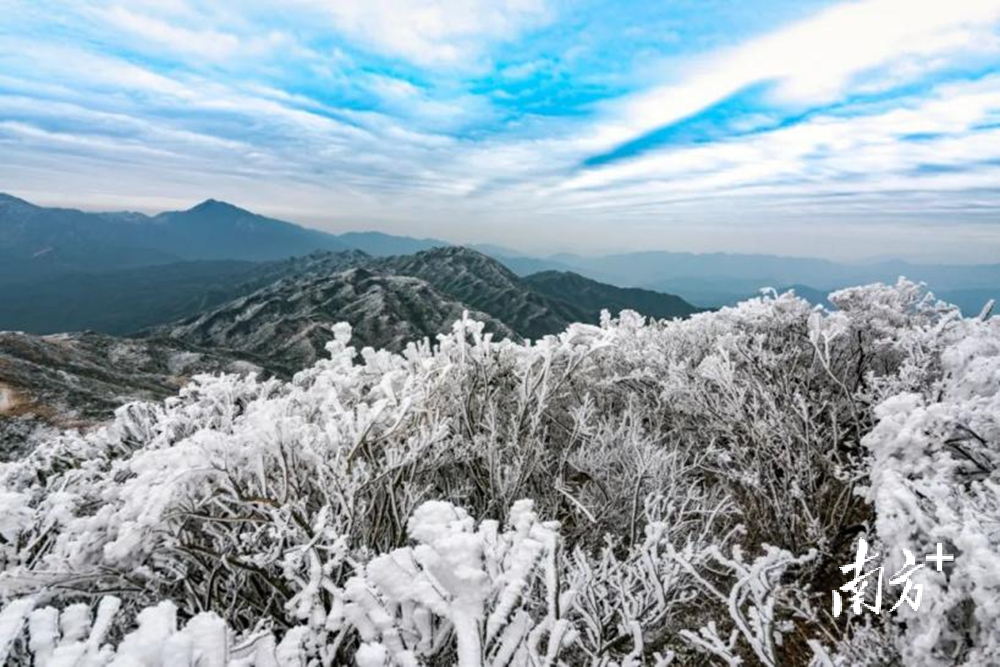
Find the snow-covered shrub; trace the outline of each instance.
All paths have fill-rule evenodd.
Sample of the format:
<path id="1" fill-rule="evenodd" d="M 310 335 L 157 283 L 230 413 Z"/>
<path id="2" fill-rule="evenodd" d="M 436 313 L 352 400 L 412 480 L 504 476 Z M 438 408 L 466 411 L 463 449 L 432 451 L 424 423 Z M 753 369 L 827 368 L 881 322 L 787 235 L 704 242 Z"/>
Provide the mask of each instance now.
<path id="1" fill-rule="evenodd" d="M 907 548 L 919 555 L 933 550 L 938 542 L 956 559 L 941 573 L 929 564 L 915 573 L 911 579 L 923 587 L 923 604 L 918 612 L 902 605 L 899 618 L 906 624 L 896 643 L 906 664 L 926 666 L 1000 664 L 1000 319 L 986 321 L 953 319 L 938 333 L 940 376 L 917 391 L 903 392 L 884 400 L 875 411 L 880 422 L 864 440 L 873 457 L 867 495 L 876 510 L 876 531 L 883 547 L 892 553 L 888 570 L 902 566 L 901 550 Z"/>
<path id="2" fill-rule="evenodd" d="M 779 665 L 782 659 L 778 649 L 782 644 L 784 635 L 794 627 L 788 618 L 781 618 L 779 602 L 784 592 L 780 581 L 788 568 L 808 562 L 814 554 L 796 558 L 784 550 L 773 547 L 766 548 L 764 553 L 751 562 L 747 562 L 738 546 L 734 548 L 731 556 L 724 555 L 716 545 L 705 549 L 705 555 L 735 576 L 735 582 L 725 591 L 719 589 L 696 571 L 687 554 L 675 556 L 676 560 L 694 577 L 709 594 L 726 607 L 733 627 L 727 638 L 720 637 L 716 621 L 711 621 L 696 632 L 684 629 L 682 636 L 697 647 L 719 658 L 733 667 L 744 663 L 738 648 L 738 640 L 742 639 L 760 663 L 772 667 Z M 784 607 L 792 609 L 793 600 L 785 600 Z"/>
<path id="3" fill-rule="evenodd" d="M 410 521 L 409 532 L 419 545 L 401 548 L 372 559 L 361 574 L 346 582 L 344 616 L 370 651 L 377 645 L 392 665 L 407 667 L 441 655 L 462 667 L 525 665 L 554 660 L 573 639 L 570 623 L 565 619 L 558 576 L 558 526 L 538 522 L 530 501 L 518 501 L 511 509 L 507 530 L 501 533 L 496 521 L 483 521 L 476 530 L 473 520 L 461 509 L 443 501 L 431 501 L 419 507 Z M 535 589 L 539 590 L 538 609 L 532 609 Z"/>
<path id="4" fill-rule="evenodd" d="M 0 614 L 0 661 L 9 659 L 44 667 L 216 667 L 297 667 L 302 664 L 303 652 L 295 646 L 296 632 L 287 633 L 283 642 L 276 644 L 272 633 L 264 631 L 241 637 L 235 636 L 222 618 L 211 612 L 203 612 L 188 620 L 182 628 L 178 626 L 176 606 L 168 600 L 140 611 L 136 619 L 136 627 L 115 644 L 106 641 L 121 606 L 121 599 L 107 595 L 99 600 L 94 614 L 87 604 L 70 605 L 61 611 L 53 607 L 34 608 L 33 598 L 22 598 L 8 605 Z"/>
<path id="5" fill-rule="evenodd" d="M 655 665 L 705 663 L 785 665 L 874 663 L 879 641 L 913 664 L 984 664 L 996 659 L 998 618 L 998 397 L 1000 333 L 996 321 L 967 320 L 910 282 L 834 293 L 835 313 L 814 308 L 791 294 L 771 294 L 683 321 L 649 322 L 630 312 L 529 344 L 493 341 L 478 323 L 463 318 L 433 345 L 417 342 L 400 354 L 351 347 L 349 326 L 337 325 L 329 356 L 285 383 L 233 376 L 201 377 L 164 404 L 128 404 L 104 428 L 88 433 L 63 432 L 0 470 L 0 644 L 17 663 L 84 643 L 94 664 L 162 664 L 138 650 L 144 646 L 172 647 L 178 664 L 303 665 Z M 925 608 L 867 622 L 831 618 L 828 602 L 860 534 L 890 556 L 905 547 L 922 555 L 939 541 L 958 556 L 947 576 L 922 568 Z M 189 656 L 211 632 L 218 661 Z M 95 638 L 84 619 L 97 614 L 102 630 Z M 52 631 L 63 619 L 87 629 Z"/>

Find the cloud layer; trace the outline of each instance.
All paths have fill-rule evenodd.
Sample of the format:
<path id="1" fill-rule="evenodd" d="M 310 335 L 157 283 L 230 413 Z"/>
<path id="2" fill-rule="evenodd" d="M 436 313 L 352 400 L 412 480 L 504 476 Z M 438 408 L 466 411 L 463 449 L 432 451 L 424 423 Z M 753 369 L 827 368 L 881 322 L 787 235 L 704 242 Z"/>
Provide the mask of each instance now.
<path id="1" fill-rule="evenodd" d="M 640 248 L 752 251 L 841 256 L 905 254 L 974 261 L 1000 261 L 1000 0 L 872 0 L 844 3 L 758 3 L 752 16 L 739 3 L 715 2 L 713 15 L 691 0 L 655 10 L 609 2 L 558 4 L 536 0 L 405 1 L 399 0 L 207 3 L 193 0 L 55 3 L 0 0 L 0 190 L 50 204 L 153 210 L 181 206 L 211 196 L 328 229 L 375 227 L 395 232 L 497 242 L 533 250 Z"/>

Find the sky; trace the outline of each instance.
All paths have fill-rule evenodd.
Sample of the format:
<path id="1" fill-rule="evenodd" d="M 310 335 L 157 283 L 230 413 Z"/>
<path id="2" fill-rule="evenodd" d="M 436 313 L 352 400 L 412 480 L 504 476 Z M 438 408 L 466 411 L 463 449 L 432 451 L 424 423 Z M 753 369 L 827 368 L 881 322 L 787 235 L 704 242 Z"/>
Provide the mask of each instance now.
<path id="1" fill-rule="evenodd" d="M 1000 262 L 1000 0 L 731 1 L 727 0 L 309 0 L 212 2 L 197 0 L 88 1 L 0 0 L 0 190 L 44 205 L 151 212 L 185 208 L 207 198 L 222 199 L 261 213 L 330 231 L 368 229 L 461 242 L 491 242 L 531 253 L 639 250 L 758 252 L 860 260 L 881 257 L 963 262 Z"/>

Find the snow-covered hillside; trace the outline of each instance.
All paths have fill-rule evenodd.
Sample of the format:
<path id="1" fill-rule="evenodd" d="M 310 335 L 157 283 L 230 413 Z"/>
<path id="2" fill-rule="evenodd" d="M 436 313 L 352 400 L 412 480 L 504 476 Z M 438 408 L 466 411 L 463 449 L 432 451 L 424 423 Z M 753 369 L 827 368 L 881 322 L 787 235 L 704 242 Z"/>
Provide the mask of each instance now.
<path id="1" fill-rule="evenodd" d="M 598 326 L 579 325 L 530 345 L 493 341 L 478 323 L 464 318 L 432 348 L 412 345 L 401 354 L 350 347 L 350 328 L 338 324 L 326 359 L 285 382 L 234 376 L 202 376 L 166 403 L 124 405 L 109 426 L 83 436 L 68 431 L 0 469 L 0 663 L 48 665 L 295 666 L 536 665 L 983 665 L 1000 661 L 1000 319 L 968 318 L 903 282 L 836 292 L 837 313 L 819 312 L 791 294 L 771 295 L 683 321 L 648 323 L 629 311 Z M 846 583 L 859 536 L 883 559 L 889 576 L 903 565 L 904 548 L 921 558 L 940 542 L 956 561 L 943 571 L 924 566 L 909 578 L 924 591 L 920 610 L 889 610 L 900 590 L 888 588 L 882 614 L 832 617 L 831 592 Z"/>

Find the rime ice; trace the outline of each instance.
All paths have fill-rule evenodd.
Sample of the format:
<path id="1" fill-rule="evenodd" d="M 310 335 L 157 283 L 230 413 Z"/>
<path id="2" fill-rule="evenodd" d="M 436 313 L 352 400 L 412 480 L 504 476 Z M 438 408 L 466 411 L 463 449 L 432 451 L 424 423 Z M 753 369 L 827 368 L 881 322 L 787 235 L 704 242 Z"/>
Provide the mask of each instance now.
<path id="1" fill-rule="evenodd" d="M 820 311 L 791 294 L 765 296 L 684 321 L 650 322 L 628 312 L 528 344 L 494 341 L 466 317 L 434 345 L 416 342 L 400 354 L 350 347 L 349 326 L 339 326 L 325 358 L 285 383 L 238 376 L 198 376 L 172 400 L 124 405 L 103 429 L 49 435 L 31 454 L 0 466 L 0 654 L 9 664 L 186 667 L 412 666 L 416 665 L 654 667 L 710 661 L 728 665 L 785 665 L 793 655 L 819 666 L 902 664 L 930 667 L 1000 664 L 1000 319 L 967 318 L 906 281 L 841 291 L 831 296 L 837 312 Z M 900 594 L 880 624 L 850 623 L 843 633 L 828 626 L 830 593 L 810 584 L 845 563 L 835 551 L 866 528 L 867 551 L 850 563 L 843 610 L 853 607 L 879 553 L 886 586 Z"/>

